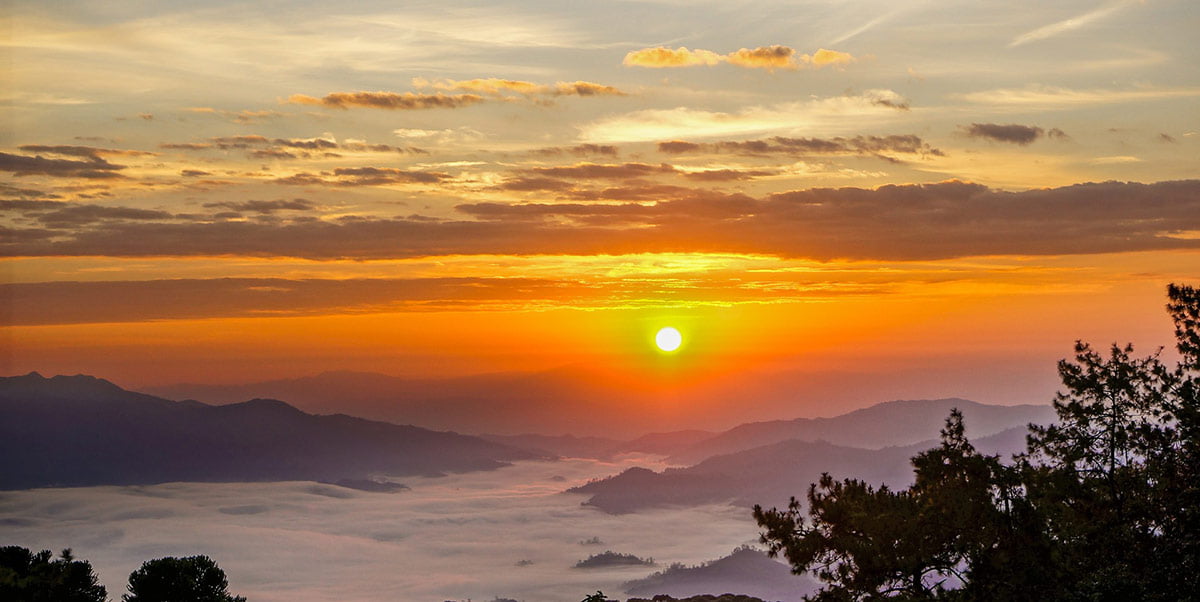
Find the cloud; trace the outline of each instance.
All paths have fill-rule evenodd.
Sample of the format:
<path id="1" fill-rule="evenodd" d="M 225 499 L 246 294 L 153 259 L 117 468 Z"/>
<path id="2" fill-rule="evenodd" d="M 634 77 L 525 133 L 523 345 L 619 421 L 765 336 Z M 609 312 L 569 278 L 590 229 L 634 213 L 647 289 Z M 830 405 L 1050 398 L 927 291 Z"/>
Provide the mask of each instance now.
<path id="1" fill-rule="evenodd" d="M 626 94 L 614 87 L 585 81 L 567 82 L 559 82 L 553 85 L 544 85 L 526 81 L 491 78 L 464 80 L 441 79 L 433 81 L 418 77 L 413 79 L 414 86 L 421 88 L 432 88 L 445 91 L 463 91 L 498 96 L 513 94 L 528 96 L 622 96 Z"/>
<path id="2" fill-rule="evenodd" d="M 245 125 L 259 123 L 272 119 L 283 117 L 285 113 L 272 110 L 243 110 L 237 111 L 216 109 L 209 107 L 190 107 L 183 110 L 192 113 L 217 115 L 235 123 Z"/>
<path id="3" fill-rule="evenodd" d="M 0 171 L 13 172 L 16 176 L 38 175 L 92 179 L 108 179 L 124 177 L 116 171 L 125 169 L 124 165 L 112 164 L 97 155 L 87 161 L 45 158 L 38 156 L 31 157 L 0 152 Z"/>
<path id="4" fill-rule="evenodd" d="M 773 45 L 773 46 L 750 49 L 743 48 L 726 55 L 725 60 L 729 63 L 737 66 L 749 68 L 761 68 L 770 71 L 777 69 L 794 69 L 798 67 L 795 57 L 795 50 L 787 46 Z"/>
<path id="5" fill-rule="evenodd" d="M 288 98 L 288 103 L 323 106 L 331 108 L 346 109 L 353 107 L 360 107 L 393 110 L 413 110 L 443 108 L 456 108 L 465 107 L 483 102 L 485 97 L 475 94 L 462 94 L 448 95 L 440 93 L 434 94 L 379 92 L 334 92 L 320 98 L 299 94 L 295 94 Z"/>
<path id="6" fill-rule="evenodd" d="M 674 50 L 663 47 L 653 47 L 630 52 L 623 58 L 623 64 L 627 66 L 635 66 L 653 68 L 662 68 L 685 67 L 701 65 L 706 66 L 716 65 L 726 59 L 722 55 L 706 50 L 699 50 L 692 51 L 685 47 L 680 47 Z"/>
<path id="7" fill-rule="evenodd" d="M 828 139 L 812 138 L 793 138 L 776 136 L 768 139 L 700 143 L 676 140 L 659 142 L 657 147 L 660 152 L 671 154 L 700 153 L 731 153 L 756 156 L 775 154 L 782 154 L 794 156 L 855 154 L 880 154 L 893 153 L 943 156 L 944 152 L 932 147 L 917 135 L 906 135 L 838 137 Z"/>
<path id="8" fill-rule="evenodd" d="M 848 53 L 820 48 L 812 56 L 804 55 L 801 58 L 802 61 L 810 64 L 817 68 L 828 66 L 833 66 L 837 67 L 857 61 L 857 58 Z"/>
<path id="9" fill-rule="evenodd" d="M 10 304 L 8 310 L 13 325 L 33 325 L 132 322 L 151 320 L 252 316 L 294 316 L 404 309 L 429 309 L 459 304 L 465 301 L 480 302 L 546 298 L 569 301 L 583 298 L 586 291 L 582 286 L 561 281 L 524 278 L 467 278 L 348 279 L 233 278 L 71 282 L 0 283 L 0 297 Z M 78 303 L 81 298 L 89 299 L 87 303 Z"/>
<path id="10" fill-rule="evenodd" d="M 59 229 L 72 228 L 104 221 L 109 222 L 131 220 L 162 220 L 174 217 L 170 212 L 124 207 L 114 207 L 86 204 L 63 204 L 60 208 L 41 214 L 36 217 L 45 227 Z"/>
<path id="11" fill-rule="evenodd" d="M 669 200 L 610 204 L 546 203 L 527 205 L 460 205 L 463 216 L 488 219 L 434 220 L 423 218 L 359 217 L 353 220 L 229 221 L 164 221 L 106 218 L 49 240 L 33 232 L 27 237 L 15 236 L 0 244 L 0 250 L 10 256 L 180 256 L 235 255 L 273 257 L 380 259 L 462 254 L 610 254 L 668 252 L 710 252 L 749 253 L 823 260 L 839 258 L 902 260 L 935 259 L 987 255 L 1055 255 L 1200 248 L 1200 241 L 1189 234 L 1200 230 L 1200 180 L 1147 183 L 1104 182 L 1016 192 L 997 191 L 978 184 L 953 181 L 931 184 L 891 185 L 878 188 L 817 188 L 776 194 L 761 198 L 700 191 Z"/>
<path id="12" fill-rule="evenodd" d="M 615 463 L 573 459 L 554 462 L 521 463 L 495 471 L 401 480 L 412 489 L 398 494 L 372 494 L 345 489 L 346 499 L 313 494 L 313 483 L 176 483 L 137 487 L 65 488 L 4 492 L 5 516 L 19 521 L 5 527 L 5 541 L 37 549 L 74 548 L 77 557 L 90 561 L 110 593 L 122 591 L 130 573 L 149 558 L 207 553 L 229 574 L 229 591 L 260 601 L 407 600 L 491 600 L 498 597 L 534 601 L 577 600 L 583 591 L 619 591 L 620 582 L 655 571 L 582 573 L 571 565 L 597 551 L 578 542 L 596 536 L 618 551 L 653 557 L 665 564 L 679 562 L 693 564 L 723 556 L 739 544 L 754 540 L 758 530 L 746 511 L 725 505 L 664 509 L 616 517 L 580 505 L 586 497 L 561 491 L 639 464 L 660 471 L 663 465 L 640 458 L 623 458 Z M 518 560 L 531 560 L 532 566 L 516 568 Z M 138 517 L 171 516 L 167 520 Z"/>
<path id="13" fill-rule="evenodd" d="M 436 183 L 450 178 L 449 174 L 438 172 L 432 172 L 394 168 L 362 167 L 335 168 L 330 172 L 322 172 L 318 174 L 303 172 L 294 175 L 276 179 L 275 183 L 292 185 L 353 186 L 380 186 L 384 185 L 422 183 L 427 184 Z"/>
<path id="14" fill-rule="evenodd" d="M 824 98 L 766 106 L 748 107 L 733 113 L 679 107 L 672 109 L 648 109 L 603 118 L 580 126 L 580 139 L 592 143 L 604 143 L 673 140 L 677 139 L 723 137 L 769 132 L 793 132 L 847 128 L 858 129 L 869 123 L 892 120 L 909 107 L 907 101 L 891 90 L 866 90 L 859 94 Z"/>
<path id="15" fill-rule="evenodd" d="M 427 151 L 414 146 L 398 147 L 393 145 L 368 143 L 362 140 L 349 139 L 339 142 L 330 136 L 304 139 L 298 138 L 278 138 L 270 139 L 261 135 L 241 135 L 239 136 L 217 137 L 209 138 L 207 142 L 171 143 L 160 144 L 160 148 L 172 150 L 194 151 L 221 150 L 249 150 L 252 157 L 261 158 L 286 159 L 321 157 L 330 156 L 332 151 L 372 153 L 427 154 Z"/>
<path id="16" fill-rule="evenodd" d="M 26 152 L 54 154 L 68 156 L 83 157 L 94 161 L 98 161 L 107 156 L 128 156 L 132 157 L 145 156 L 156 156 L 158 153 L 134 150 L 101 148 L 86 146 L 64 145 L 23 145 L 18 148 Z"/>
<path id="17" fill-rule="evenodd" d="M 975 104 L 989 105 L 998 108 L 1022 111 L 1038 109 L 1054 110 L 1085 106 L 1200 96 L 1200 87 L 1178 87 L 1174 88 L 1146 87 L 1127 89 L 1075 89 L 1035 85 L 1019 89 L 1009 88 L 988 90 L 955 95 L 956 98 Z"/>
<path id="18" fill-rule="evenodd" d="M 1009 47 L 1016 47 L 1034 41 L 1042 40 L 1059 35 L 1063 33 L 1078 29 L 1109 16 L 1134 3 L 1130 0 L 1119 0 L 1077 16 L 1050 24 L 1025 33 L 1015 38 L 1010 42 Z"/>
<path id="19" fill-rule="evenodd" d="M 613 145 L 581 144 L 569 147 L 548 147 L 531 151 L 531 154 L 539 156 L 559 156 L 565 153 L 579 156 L 598 155 L 611 156 L 616 157 L 619 153 L 618 148 Z"/>
<path id="20" fill-rule="evenodd" d="M 811 55 L 806 54 L 798 55 L 793 48 L 781 45 L 771 45 L 752 49 L 744 48 L 723 55 L 707 50 L 690 50 L 684 46 L 674 49 L 663 47 L 646 48 L 630 52 L 624 58 L 623 65 L 652 68 L 668 68 L 717 65 L 722 62 L 745 68 L 754 68 L 772 71 L 777 69 L 794 70 L 806 66 L 817 68 L 832 66 L 839 67 L 858 60 L 850 54 L 822 48 Z"/>
<path id="21" fill-rule="evenodd" d="M 1066 138 L 1066 133 L 1055 127 L 1048 133 L 1040 127 L 1015 124 L 974 123 L 969 126 L 960 126 L 968 137 L 986 139 L 1025 146 L 1046 135 L 1057 138 Z"/>
<path id="22" fill-rule="evenodd" d="M 602 85 L 584 81 L 576 81 L 574 82 L 559 82 L 555 84 L 553 93 L 558 96 L 571 95 L 584 97 L 589 96 L 624 96 L 625 93 L 612 86 Z"/>
<path id="23" fill-rule="evenodd" d="M 286 210 L 295 211 L 309 211 L 316 208 L 315 204 L 305 199 L 264 201 L 257 200 L 241 201 L 230 201 L 206 203 L 202 206 L 209 208 L 223 208 L 237 212 L 255 212 L 263 214 L 268 214 Z"/>
<path id="24" fill-rule="evenodd" d="M 676 168 L 668 164 L 655 164 L 635 163 L 613 164 L 580 163 L 572 166 L 540 167 L 522 170 L 530 174 L 560 178 L 588 179 L 597 178 L 624 179 L 674 173 Z"/>

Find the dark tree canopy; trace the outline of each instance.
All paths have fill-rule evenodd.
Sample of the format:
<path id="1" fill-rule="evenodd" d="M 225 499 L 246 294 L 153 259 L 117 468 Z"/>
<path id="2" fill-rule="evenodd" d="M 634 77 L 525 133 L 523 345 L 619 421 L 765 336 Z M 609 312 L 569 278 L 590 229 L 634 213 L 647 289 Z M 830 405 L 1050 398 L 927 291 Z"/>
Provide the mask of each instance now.
<path id="1" fill-rule="evenodd" d="M 809 600 L 947 600 L 1175 601 L 1200 599 L 1200 294 L 1191 287 L 1170 285 L 1167 308 L 1173 320 L 1180 361 L 1171 368 L 1156 355 L 1136 357 L 1131 346 L 1113 346 L 1105 355 L 1085 343 L 1076 343 L 1074 359 L 1058 363 L 1064 389 L 1054 401 L 1058 421 L 1048 426 L 1031 425 L 1027 452 L 1007 463 L 978 453 L 964 436 L 961 413 L 954 411 L 947 420 L 940 446 L 913 457 L 915 483 L 902 492 L 850 479 L 838 481 L 827 474 L 809 489 L 805 508 L 794 497 L 787 509 L 753 509 L 771 555 L 784 554 L 796 573 L 811 571 L 826 585 Z"/>
<path id="2" fill-rule="evenodd" d="M 63 550 L 59 559 L 53 559 L 49 549 L 36 553 L 19 546 L 0 547 L 0 599 L 9 602 L 106 602 L 107 590 L 100 584 L 89 562 L 74 559 L 70 549 Z"/>
<path id="3" fill-rule="evenodd" d="M 123 602 L 246 602 L 244 597 L 231 595 L 227 590 L 228 586 L 226 575 L 211 558 L 201 555 L 182 558 L 167 557 L 144 562 L 141 567 L 130 574 L 127 594 L 123 596 Z"/>

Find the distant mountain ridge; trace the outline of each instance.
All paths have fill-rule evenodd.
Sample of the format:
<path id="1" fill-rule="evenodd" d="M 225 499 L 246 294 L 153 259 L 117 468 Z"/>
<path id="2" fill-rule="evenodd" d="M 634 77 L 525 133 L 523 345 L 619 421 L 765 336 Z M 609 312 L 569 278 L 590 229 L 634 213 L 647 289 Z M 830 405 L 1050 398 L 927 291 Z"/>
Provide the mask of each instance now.
<path id="1" fill-rule="evenodd" d="M 192 401 L 178 402 L 125 390 L 108 381 L 86 375 L 45 377 L 35 373 L 0 380 L 0 490 L 53 486 L 127 485 L 179 481 L 241 481 L 361 479 L 376 475 L 427 475 L 497 468 L 515 460 L 539 458 L 539 454 L 469 436 L 337 415 L 311 415 L 277 399 L 257 399 L 219 407 Z"/>
<path id="2" fill-rule="evenodd" d="M 1052 421 L 1055 416 L 1052 405 L 1023 405 L 1009 406 L 989 405 L 958 398 L 946 398 L 933 400 L 901 400 L 885 402 L 830 418 L 804 418 L 747 423 L 738 426 L 670 454 L 669 460 L 676 464 L 692 464 L 713 456 L 732 453 L 786 440 L 821 441 L 855 448 L 874 449 L 911 444 L 918 441 L 936 438 L 951 409 L 956 407 L 963 412 L 968 436 L 975 437 L 990 435 L 1012 427 Z"/>
<path id="3" fill-rule="evenodd" d="M 696 429 L 719 432 L 738 424 L 806 416 L 827 416 L 837 409 L 841 411 L 868 407 L 883 399 L 894 399 L 902 391 L 927 390 L 913 385 L 904 373 L 890 374 L 890 378 L 852 373 L 753 372 L 656 374 L 639 373 L 637 366 L 602 368 L 583 364 L 529 372 L 507 372 L 447 377 L 402 376 L 341 370 L 306 376 L 237 384 L 179 384 L 137 388 L 144 392 L 170 399 L 194 399 L 213 404 L 231 403 L 253 398 L 278 398 L 309 412 L 320 414 L 340 412 L 372 419 L 465 433 L 513 436 L 528 433 L 608 438 L 620 442 L 648 433 Z M 559 454 L 571 455 L 579 449 L 565 446 Z M 1034 399 L 1048 399 L 1050 394 L 1039 392 Z"/>
<path id="4" fill-rule="evenodd" d="M 651 508 L 726 503 L 747 507 L 758 504 L 768 507 L 784 507 L 792 496 L 802 499 L 810 485 L 827 472 L 837 479 L 856 478 L 875 485 L 885 484 L 894 489 L 906 487 L 913 479 L 911 459 L 916 453 L 936 446 L 938 442 L 931 440 L 908 445 L 878 449 L 866 449 L 837 445 L 824 441 L 807 441 L 790 439 L 728 454 L 713 456 L 687 468 L 670 468 L 661 472 L 635 467 L 614 476 L 569 489 L 568 493 L 579 493 L 591 496 L 583 503 L 611 514 L 624 514 Z M 972 441 L 981 453 L 1006 457 L 1024 449 L 1025 427 L 1015 427 Z"/>

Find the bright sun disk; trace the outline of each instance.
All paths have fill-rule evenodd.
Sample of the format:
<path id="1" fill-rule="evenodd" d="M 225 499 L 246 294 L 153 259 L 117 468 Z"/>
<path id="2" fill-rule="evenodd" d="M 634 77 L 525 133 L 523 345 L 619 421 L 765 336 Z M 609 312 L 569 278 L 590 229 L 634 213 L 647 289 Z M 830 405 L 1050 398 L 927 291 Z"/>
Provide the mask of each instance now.
<path id="1" fill-rule="evenodd" d="M 658 331 L 655 337 L 655 343 L 660 350 L 668 352 L 674 351 L 679 348 L 682 342 L 682 337 L 680 332 L 673 327 L 664 327 Z"/>

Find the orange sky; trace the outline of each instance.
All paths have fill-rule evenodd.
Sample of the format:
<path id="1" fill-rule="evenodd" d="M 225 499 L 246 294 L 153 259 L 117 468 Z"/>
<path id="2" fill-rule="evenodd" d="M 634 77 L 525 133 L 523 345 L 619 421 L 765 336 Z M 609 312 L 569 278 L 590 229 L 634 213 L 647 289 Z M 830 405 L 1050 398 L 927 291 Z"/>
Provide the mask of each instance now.
<path id="1" fill-rule="evenodd" d="M 1046 402 L 1054 392 L 1054 364 L 1076 340 L 1135 342 L 1148 351 L 1171 340 L 1162 306 L 1167 282 L 1193 283 L 1200 269 L 1196 45 L 1190 42 L 1186 2 L 1128 3 L 1098 13 L 1081 3 L 1032 8 L 1019 16 L 981 2 L 950 16 L 919 5 L 881 12 L 870 3 L 787 5 L 766 21 L 741 10 L 681 11 L 671 3 L 638 3 L 638 17 L 587 7 L 516 2 L 486 7 L 364 5 L 354 10 L 305 2 L 283 15 L 252 2 L 207 9 L 173 6 L 64 10 L 19 1 L 8 10 L 9 124 L 0 135 L 0 373 L 90 373 L 134 388 L 179 383 L 238 383 L 349 369 L 423 378 L 584 366 L 594 377 L 664 399 L 696 399 L 708 383 L 782 383 L 771 397 L 815 400 L 802 408 L 776 404 L 771 411 L 820 413 L 887 398 L 962 395 L 989 403 Z M 655 352 L 652 333 L 666 324 L 681 329 L 685 347 L 669 357 Z"/>

